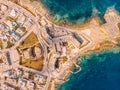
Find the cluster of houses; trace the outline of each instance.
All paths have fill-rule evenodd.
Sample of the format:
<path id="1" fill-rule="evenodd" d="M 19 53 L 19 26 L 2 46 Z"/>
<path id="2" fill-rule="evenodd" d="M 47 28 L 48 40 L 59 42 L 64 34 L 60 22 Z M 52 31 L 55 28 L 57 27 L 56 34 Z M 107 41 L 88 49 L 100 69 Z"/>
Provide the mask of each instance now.
<path id="1" fill-rule="evenodd" d="M 60 62 L 62 62 L 62 59 L 63 61 L 63 62 L 68 60 L 73 56 L 72 54 L 76 52 L 77 54 L 77 50 L 82 46 L 84 40 L 83 39 L 79 34 L 72 32 L 69 31 L 63 28 L 53 25 L 54 24 L 48 25 L 47 21 L 43 19 L 42 21 L 41 19 L 40 25 L 44 27 L 43 28 L 41 34 L 42 37 L 44 41 L 48 47 L 48 50 L 51 54 L 52 52 L 52 55 L 50 59 L 54 60 L 53 61 L 50 67 L 54 66 L 55 68 L 53 69 L 52 67 L 53 71 L 57 66 L 57 69 L 59 69 L 59 67 L 63 64 L 61 63 L 61 65 L 60 65 L 59 61 Z"/>
<path id="2" fill-rule="evenodd" d="M 53 53 L 57 53 L 61 55 L 62 56 L 66 56 L 67 54 L 67 50 L 68 52 L 67 47 L 69 45 L 64 43 L 70 43 L 76 48 L 78 48 L 82 45 L 83 41 L 81 37 L 76 33 L 68 32 L 67 30 L 61 29 L 62 28 L 51 26 L 53 27 L 46 27 L 42 32 L 42 36 L 44 40 L 48 45 L 48 46 Z"/>
<path id="3" fill-rule="evenodd" d="M 6 14 L 4 13 L 8 11 L 8 6 L 5 5 L 0 3 L 0 19 Z"/>
<path id="4" fill-rule="evenodd" d="M 1 53 L 0 51 L 0 68 L 2 69 L 8 66 L 10 66 L 12 62 L 11 63 L 10 53 L 8 52 Z"/>
<path id="5" fill-rule="evenodd" d="M 20 89 L 24 90 L 22 89 L 27 90 L 34 90 L 38 89 L 36 90 L 41 90 L 43 89 L 45 84 L 46 84 L 46 81 L 47 77 L 42 75 L 37 74 L 27 71 L 24 70 L 20 68 L 15 68 L 17 69 L 11 69 L 6 71 L 2 73 L 2 77 L 0 78 L 4 79 L 4 82 L 1 83 L 1 88 L 5 90 L 22 90 Z"/>
<path id="6" fill-rule="evenodd" d="M 1 5 L 0 9 L 3 14 L 4 11 L 4 17 L 2 17 L 2 19 L 0 21 L 0 38 L 2 41 L 4 48 L 10 47 L 10 46 L 14 45 L 16 41 L 18 41 L 21 37 L 22 39 L 23 34 L 24 36 L 25 34 L 33 24 L 32 18 L 31 20 L 29 17 L 27 17 L 25 13 L 20 10 L 21 9 L 16 7 L 15 9 L 14 7 L 12 8 L 5 5 Z"/>

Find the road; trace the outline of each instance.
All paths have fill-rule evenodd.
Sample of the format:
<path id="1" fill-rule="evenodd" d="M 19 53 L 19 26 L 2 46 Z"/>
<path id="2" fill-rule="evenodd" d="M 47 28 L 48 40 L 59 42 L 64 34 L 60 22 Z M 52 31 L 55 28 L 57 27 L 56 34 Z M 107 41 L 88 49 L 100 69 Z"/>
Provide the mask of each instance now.
<path id="1" fill-rule="evenodd" d="M 47 55 L 48 57 L 47 52 L 47 48 L 46 44 L 42 41 L 41 32 L 40 33 L 41 28 L 38 22 L 39 18 L 40 17 L 36 16 L 36 20 L 35 18 L 37 26 L 36 33 L 37 36 L 39 41 L 43 48 L 44 52 L 44 64 L 43 71 L 41 72 L 46 73 L 48 74 L 48 78 L 46 83 L 45 88 L 44 90 L 47 90 L 51 79 L 51 76 L 48 69 L 47 64 Z"/>
<path id="2" fill-rule="evenodd" d="M 14 8 L 18 7 L 20 11 L 21 12 L 25 14 L 26 16 L 32 20 L 34 25 L 28 30 L 28 31 L 20 40 L 16 42 L 14 46 L 12 48 L 3 50 L 5 53 L 5 51 L 9 51 L 11 54 L 12 61 L 12 65 L 9 67 L 3 70 L 5 70 L 9 68 L 19 68 L 17 67 L 22 68 L 25 70 L 30 71 L 37 74 L 48 76 L 47 79 L 46 86 L 45 84 L 44 90 L 47 90 L 52 76 L 51 73 L 50 69 L 48 69 L 47 65 L 48 57 L 47 59 L 48 55 L 47 50 L 47 46 L 42 39 L 41 34 L 42 28 L 39 24 L 38 21 L 39 23 L 39 15 L 38 17 L 36 13 L 36 16 L 33 15 L 29 12 L 20 6 L 9 1 L 7 2 L 2 1 L 4 0 L 0 0 L 0 2 L 6 4 L 7 6 L 8 4 L 10 8 Z M 44 66 L 42 71 L 41 72 L 36 70 L 24 67 L 18 64 L 19 62 L 19 60 L 16 60 L 16 56 L 19 56 L 16 54 L 15 56 L 15 51 L 14 51 L 19 44 L 32 32 L 34 32 L 36 35 L 39 41 L 39 42 L 41 45 L 43 49 L 44 53 Z M 90 40 L 90 43 L 84 47 L 79 50 L 79 52 L 81 52 L 87 50 L 89 49 L 87 48 L 92 48 L 90 47 L 94 45 L 93 44 Z M 56 42 L 61 39 L 68 38 L 68 39 L 71 37 L 67 36 L 62 36 L 64 37 L 61 37 L 54 39 L 54 42 Z M 54 23 L 55 27 L 62 28 L 65 30 L 69 31 L 67 32 L 74 31 L 63 27 L 58 26 L 57 27 Z M 79 57 L 79 53 L 76 55 L 71 59 L 70 60 L 74 62 L 74 60 L 78 58 Z M 66 64 L 66 68 L 65 66 L 63 71 L 64 73 L 66 69 L 67 70 L 69 67 L 68 68 Z M 50 23 L 52 22 L 47 21 Z M 8 15 L 7 13 L 6 16 Z M 3 20 L 2 18 L 1 21 Z M 71 61 L 70 63 L 72 63 Z"/>
<path id="3" fill-rule="evenodd" d="M 1 51 L 4 52 L 9 51 L 11 55 L 12 61 L 12 65 L 7 67 L 5 67 L 4 71 L 5 71 L 12 68 L 19 68 L 17 67 L 22 68 L 25 70 L 27 70 L 37 74 L 48 76 L 48 78 L 45 86 L 45 90 L 47 90 L 47 89 L 49 85 L 50 79 L 51 81 L 51 76 L 49 75 L 49 71 L 47 67 L 47 48 L 45 44 L 42 40 L 42 37 L 40 35 L 40 28 L 41 28 L 38 23 L 38 18 L 31 14 L 31 13 L 20 6 L 16 4 L 9 1 L 6 1 L 6 2 L 2 0 L 0 0 L 0 3 L 2 3 L 8 6 L 9 6 L 8 12 L 9 12 L 12 10 L 13 7 L 15 10 L 16 6 L 18 8 L 20 12 L 24 13 L 26 16 L 32 20 L 34 25 L 29 29 L 31 30 L 27 30 L 29 31 L 22 37 L 21 38 L 21 39 L 16 42 L 14 46 L 9 49 L 5 49 Z M 43 70 L 42 72 L 32 69 L 27 68 L 20 65 L 18 65 L 19 61 L 20 60 L 16 60 L 16 56 L 18 57 L 20 56 L 15 55 L 15 50 L 18 45 L 32 32 L 36 32 L 34 33 L 36 34 L 41 45 L 43 49 L 44 53 L 44 65 Z M 9 16 L 9 13 L 8 13 L 0 20 L 1 22 L 6 18 L 4 17 Z"/>

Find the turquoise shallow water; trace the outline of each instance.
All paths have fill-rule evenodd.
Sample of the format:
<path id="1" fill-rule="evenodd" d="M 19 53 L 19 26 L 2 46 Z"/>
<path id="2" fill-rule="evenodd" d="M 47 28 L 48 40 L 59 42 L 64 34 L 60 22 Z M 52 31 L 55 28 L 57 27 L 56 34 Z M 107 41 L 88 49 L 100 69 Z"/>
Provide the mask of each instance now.
<path id="1" fill-rule="evenodd" d="M 67 82 L 63 83 L 59 86 L 59 90 L 120 90 L 120 52 L 118 51 L 110 50 L 112 51 L 106 50 L 104 53 L 103 51 L 98 53 L 94 52 L 88 54 L 79 58 L 79 65 L 80 65 L 82 69 L 81 72 L 80 72 L 76 74 L 72 74 L 69 76 L 69 80 Z M 74 68 L 73 72 L 75 70 Z"/>
<path id="2" fill-rule="evenodd" d="M 68 21 L 74 24 L 78 22 L 85 23 L 90 17 L 94 15 L 93 12 L 94 10 L 98 12 L 97 13 L 95 16 L 97 16 L 101 18 L 102 20 L 103 18 L 103 16 L 105 12 L 108 9 L 106 8 L 113 7 L 117 10 L 120 11 L 120 0 L 40 0 L 43 4 L 48 10 L 50 14 L 54 17 L 55 17 L 55 19 L 56 21 L 63 20 L 63 19 Z"/>

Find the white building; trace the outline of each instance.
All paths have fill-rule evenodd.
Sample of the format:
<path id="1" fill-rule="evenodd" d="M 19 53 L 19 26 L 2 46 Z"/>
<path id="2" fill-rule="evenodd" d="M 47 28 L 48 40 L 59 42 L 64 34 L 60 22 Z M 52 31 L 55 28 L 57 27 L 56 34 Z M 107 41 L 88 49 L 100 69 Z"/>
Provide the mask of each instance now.
<path id="1" fill-rule="evenodd" d="M 27 17 L 23 14 L 20 14 L 20 15 L 17 20 L 17 22 L 19 25 L 23 25 L 23 24 L 25 21 Z"/>
<path id="2" fill-rule="evenodd" d="M 36 46 L 34 49 L 34 50 L 36 57 L 40 57 L 41 53 L 42 53 L 41 48 Z"/>
<path id="3" fill-rule="evenodd" d="M 9 27 L 11 31 L 13 28 L 12 22 L 8 20 L 6 23 Z"/>
<path id="4" fill-rule="evenodd" d="M 35 84 L 33 82 L 29 81 L 28 80 L 27 85 L 28 89 L 30 90 L 34 90 L 35 86 Z"/>
<path id="5" fill-rule="evenodd" d="M 43 18 L 40 22 L 41 25 L 43 26 L 47 25 L 47 23 Z"/>
<path id="6" fill-rule="evenodd" d="M 7 11 L 8 10 L 8 6 L 2 4 L 1 7 L 1 11 Z"/>
<path id="7" fill-rule="evenodd" d="M 17 42 L 20 38 L 21 37 L 14 32 L 12 32 L 12 35 Z"/>
<path id="8" fill-rule="evenodd" d="M 64 45 L 62 48 L 62 56 L 67 56 L 67 49 Z"/>
<path id="9" fill-rule="evenodd" d="M 19 11 L 18 9 L 12 9 L 10 13 L 10 16 L 15 17 L 18 15 Z"/>
<path id="10" fill-rule="evenodd" d="M 23 25 L 26 29 L 27 31 L 28 29 L 29 28 L 33 25 L 31 21 L 29 20 L 27 20 Z"/>
<path id="11" fill-rule="evenodd" d="M 26 30 L 23 28 L 19 28 L 16 30 L 16 34 L 17 33 L 21 36 L 23 36 L 25 34 Z"/>
<path id="12" fill-rule="evenodd" d="M 26 49 L 28 50 L 24 50 L 23 53 L 24 59 L 29 59 L 31 57 L 30 53 L 31 49 Z"/>

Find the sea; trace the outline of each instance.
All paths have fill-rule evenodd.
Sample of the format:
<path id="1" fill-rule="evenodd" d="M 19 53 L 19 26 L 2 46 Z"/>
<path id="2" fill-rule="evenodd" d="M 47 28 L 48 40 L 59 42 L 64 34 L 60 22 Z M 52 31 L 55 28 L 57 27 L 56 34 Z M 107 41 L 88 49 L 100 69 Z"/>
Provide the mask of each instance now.
<path id="1" fill-rule="evenodd" d="M 65 82 L 60 84 L 58 90 L 120 90 L 120 49 L 117 48 L 120 46 L 119 44 L 116 49 L 109 48 L 111 49 L 104 49 L 98 52 L 99 51 L 93 51 L 89 52 L 84 55 L 80 56 L 78 59 L 78 64 L 81 68 L 81 71 L 76 74 L 71 73 L 68 77 L 68 80 Z M 119 12 L 120 12 L 120 0 L 40 0 L 41 3 L 45 6 L 49 13 L 54 19 L 54 20 L 58 22 L 62 20 L 65 20 L 73 24 L 79 23 L 84 24 L 92 17 L 95 16 L 99 18 L 104 22 L 104 18 L 103 17 L 105 13 L 108 8 L 113 8 Z M 77 70 L 77 69 L 75 66 L 73 69 L 73 72 Z"/>
<path id="2" fill-rule="evenodd" d="M 120 50 L 109 49 L 109 50 L 106 49 L 99 52 L 94 51 L 90 52 L 89 52 L 83 56 L 80 56 L 79 60 L 78 58 L 78 64 L 81 68 L 81 71 L 76 74 L 72 73 L 68 76 L 68 80 L 65 82 L 60 84 L 58 90 L 120 90 Z M 77 70 L 76 67 L 73 70 L 74 73 Z"/>
<path id="3" fill-rule="evenodd" d="M 103 16 L 108 8 L 114 8 L 118 11 L 120 11 L 120 0 L 40 0 L 40 1 L 47 9 L 49 13 L 53 18 L 54 16 L 54 21 L 58 22 L 62 20 L 68 21 L 69 22 L 73 24 L 81 23 L 82 24 L 86 23 L 91 17 L 95 16 L 99 18 L 104 22 L 104 20 Z"/>

